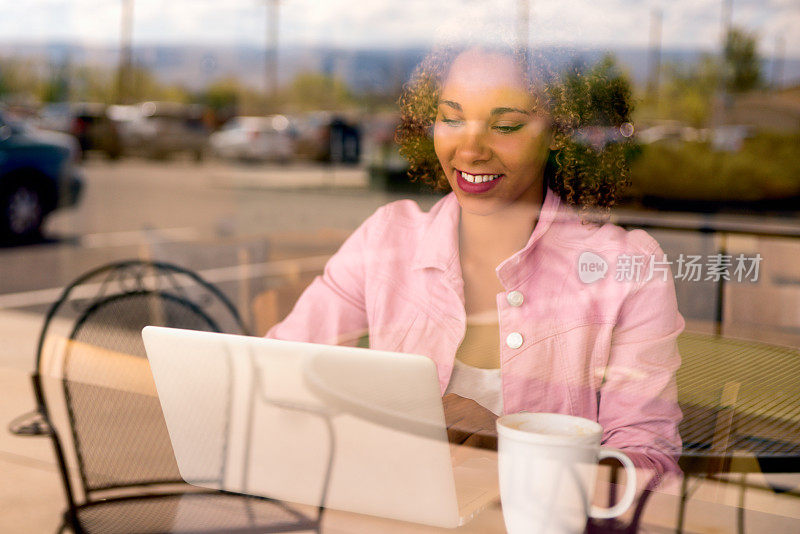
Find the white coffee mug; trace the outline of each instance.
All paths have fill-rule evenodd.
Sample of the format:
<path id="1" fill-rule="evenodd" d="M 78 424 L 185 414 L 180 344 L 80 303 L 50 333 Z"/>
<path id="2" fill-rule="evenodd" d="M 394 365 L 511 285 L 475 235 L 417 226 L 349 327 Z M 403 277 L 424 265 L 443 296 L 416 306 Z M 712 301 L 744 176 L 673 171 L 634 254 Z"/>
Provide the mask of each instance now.
<path id="1" fill-rule="evenodd" d="M 600 447 L 603 426 L 591 420 L 562 414 L 522 412 L 503 416 L 497 419 L 499 464 L 499 477 L 503 514 L 507 530 L 511 534 L 525 533 L 580 534 L 585 530 L 587 518 L 612 518 L 623 514 L 633 503 L 636 489 L 636 474 L 632 461 L 621 451 Z M 627 474 L 625 491 L 619 502 L 610 508 L 601 508 L 590 504 L 595 485 L 598 461 L 610 457 L 618 459 L 623 465 Z"/>

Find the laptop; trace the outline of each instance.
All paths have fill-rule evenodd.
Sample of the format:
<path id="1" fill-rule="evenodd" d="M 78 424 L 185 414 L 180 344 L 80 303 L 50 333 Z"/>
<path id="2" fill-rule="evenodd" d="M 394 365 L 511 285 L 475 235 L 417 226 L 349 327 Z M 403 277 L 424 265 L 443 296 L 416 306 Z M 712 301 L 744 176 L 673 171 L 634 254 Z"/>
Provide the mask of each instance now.
<path id="1" fill-rule="evenodd" d="M 187 482 L 197 486 L 437 526 L 456 528 L 499 497 L 496 452 L 448 444 L 436 365 L 426 356 L 147 326 L 142 335 L 181 477 Z"/>

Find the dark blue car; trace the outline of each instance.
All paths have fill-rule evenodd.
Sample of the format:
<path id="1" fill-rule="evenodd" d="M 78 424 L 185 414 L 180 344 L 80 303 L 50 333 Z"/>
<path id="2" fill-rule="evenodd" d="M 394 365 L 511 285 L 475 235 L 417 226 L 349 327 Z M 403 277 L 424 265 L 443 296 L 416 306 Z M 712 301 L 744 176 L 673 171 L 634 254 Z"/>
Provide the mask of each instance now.
<path id="1" fill-rule="evenodd" d="M 78 154 L 75 140 L 68 135 L 36 130 L 17 123 L 10 122 L 0 110 L 0 239 L 4 242 L 21 242 L 38 236 L 46 216 L 56 209 L 76 205 L 82 188 L 83 180 L 74 163 Z"/>

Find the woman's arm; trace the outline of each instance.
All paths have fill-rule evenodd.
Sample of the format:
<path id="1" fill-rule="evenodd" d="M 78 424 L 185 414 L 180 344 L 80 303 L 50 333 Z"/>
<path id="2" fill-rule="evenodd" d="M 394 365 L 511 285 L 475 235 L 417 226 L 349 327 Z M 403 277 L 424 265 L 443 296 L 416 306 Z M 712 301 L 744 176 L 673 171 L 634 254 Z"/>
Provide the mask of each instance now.
<path id="1" fill-rule="evenodd" d="M 599 394 L 598 422 L 604 427 L 604 445 L 623 449 L 639 467 L 654 471 L 658 479 L 667 472 L 680 473 L 676 460 L 681 448 L 678 426 L 682 416 L 677 400 L 675 373 L 681 363 L 677 347 L 677 338 L 684 327 L 684 320 L 678 311 L 673 280 L 669 276 L 665 281 L 661 274 L 656 274 L 652 279 L 641 281 L 625 300 L 612 335 L 611 350 Z M 654 241 L 651 254 L 660 261 L 664 254 Z"/>
<path id="2" fill-rule="evenodd" d="M 287 317 L 268 331 L 266 337 L 279 339 L 327 344 L 356 345 L 359 339 L 368 332 L 368 324 L 365 301 L 365 287 L 367 264 L 377 253 L 369 245 L 371 235 L 380 222 L 383 207 L 363 223 L 345 242 L 326 264 L 323 274 L 315 278 L 302 294 Z"/>

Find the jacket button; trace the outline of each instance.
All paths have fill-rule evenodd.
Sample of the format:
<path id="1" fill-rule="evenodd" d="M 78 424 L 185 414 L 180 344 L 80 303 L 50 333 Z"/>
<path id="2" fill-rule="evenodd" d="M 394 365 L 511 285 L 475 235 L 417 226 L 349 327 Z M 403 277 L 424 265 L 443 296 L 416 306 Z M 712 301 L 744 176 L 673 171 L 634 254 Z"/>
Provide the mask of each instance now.
<path id="1" fill-rule="evenodd" d="M 510 305 L 514 307 L 518 307 L 521 306 L 524 300 L 523 294 L 519 291 L 514 290 L 506 294 L 507 300 Z"/>
<path id="2" fill-rule="evenodd" d="M 521 334 L 517 332 L 512 332 L 507 336 L 506 341 L 507 346 L 512 349 L 517 349 L 521 347 L 523 343 L 523 338 Z"/>

